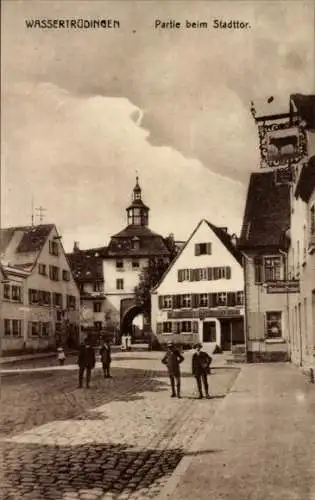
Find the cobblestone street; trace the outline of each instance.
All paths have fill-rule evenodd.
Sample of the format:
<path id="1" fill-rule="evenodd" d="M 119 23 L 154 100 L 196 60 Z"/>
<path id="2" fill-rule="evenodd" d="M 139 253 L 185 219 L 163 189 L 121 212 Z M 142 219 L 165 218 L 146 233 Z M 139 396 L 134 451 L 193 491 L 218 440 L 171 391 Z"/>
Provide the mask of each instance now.
<path id="1" fill-rule="evenodd" d="M 9 372 L 3 374 L 1 390 L 1 415 L 0 430 L 2 454 L 1 461 L 1 499 L 57 500 L 141 499 L 154 498 L 160 491 L 197 436 L 204 432 L 211 423 L 211 418 L 236 379 L 239 369 L 225 366 L 223 357 L 217 356 L 210 381 L 213 398 L 209 400 L 196 401 L 194 380 L 190 375 L 191 353 L 186 353 L 182 373 L 182 399 L 170 399 L 168 378 L 160 361 L 163 353 L 135 352 L 114 354 L 112 379 L 103 379 L 99 366 L 94 370 L 91 389 L 77 389 L 77 370 L 74 364 L 75 358 L 67 360 L 67 364 L 63 369 L 53 368 L 51 360 L 23 364 L 23 369 L 29 367 L 31 371 Z"/>

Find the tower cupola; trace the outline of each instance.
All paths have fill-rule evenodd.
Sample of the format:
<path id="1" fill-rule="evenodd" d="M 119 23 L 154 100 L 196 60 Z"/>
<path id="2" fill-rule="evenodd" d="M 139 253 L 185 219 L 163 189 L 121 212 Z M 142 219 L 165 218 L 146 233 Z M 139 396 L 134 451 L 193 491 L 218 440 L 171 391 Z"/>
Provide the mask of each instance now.
<path id="1" fill-rule="evenodd" d="M 135 188 L 134 186 L 132 196 L 132 201 L 131 205 L 126 208 L 127 214 L 128 226 L 132 225 L 133 226 L 145 227 L 148 226 L 149 219 L 148 215 L 149 211 L 149 207 L 144 204 L 142 200 L 142 192 L 141 188 L 139 184 L 139 179 L 137 175 L 136 180 Z"/>

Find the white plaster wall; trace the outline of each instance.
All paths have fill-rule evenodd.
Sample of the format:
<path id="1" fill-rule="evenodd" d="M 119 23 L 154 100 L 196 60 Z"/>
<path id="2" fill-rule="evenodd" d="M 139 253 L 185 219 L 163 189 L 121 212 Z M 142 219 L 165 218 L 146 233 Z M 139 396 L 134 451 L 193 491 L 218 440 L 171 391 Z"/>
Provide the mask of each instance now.
<path id="1" fill-rule="evenodd" d="M 178 259 L 174 261 L 163 281 L 157 289 L 158 295 L 166 295 L 192 293 L 209 293 L 233 291 L 242 291 L 244 288 L 244 283 L 243 268 L 231 254 L 213 232 L 205 221 L 202 222 L 198 229 L 182 252 Z M 206 281 L 188 281 L 178 282 L 178 270 L 183 269 L 192 269 L 212 267 L 218 267 L 221 266 L 231 266 L 231 279 L 225 279 Z M 200 243 L 208 243 L 209 241 L 212 245 L 212 255 L 205 255 L 195 256 L 195 244 Z"/>

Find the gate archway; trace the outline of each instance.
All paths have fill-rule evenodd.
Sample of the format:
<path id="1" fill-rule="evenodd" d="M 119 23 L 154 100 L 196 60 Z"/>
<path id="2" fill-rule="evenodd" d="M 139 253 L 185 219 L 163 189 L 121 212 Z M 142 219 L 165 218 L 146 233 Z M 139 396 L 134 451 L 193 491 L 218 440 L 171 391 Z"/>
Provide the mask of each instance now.
<path id="1" fill-rule="evenodd" d="M 129 334 L 134 342 L 137 337 L 138 342 L 140 340 L 146 341 L 145 335 L 145 331 L 143 330 L 140 339 L 138 331 L 138 335 L 135 335 L 135 329 L 133 325 L 133 321 L 137 316 L 142 315 L 144 316 L 145 312 L 142 305 L 138 303 L 135 300 L 127 299 L 121 303 L 121 310 L 120 333 L 120 337 L 124 334 Z"/>

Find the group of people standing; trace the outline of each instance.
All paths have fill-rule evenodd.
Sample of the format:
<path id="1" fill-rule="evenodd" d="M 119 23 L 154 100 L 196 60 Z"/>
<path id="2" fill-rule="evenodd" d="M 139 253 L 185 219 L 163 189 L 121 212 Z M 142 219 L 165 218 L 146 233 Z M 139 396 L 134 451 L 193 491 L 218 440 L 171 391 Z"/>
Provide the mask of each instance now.
<path id="1" fill-rule="evenodd" d="M 212 360 L 208 353 L 202 350 L 202 345 L 199 343 L 194 346 L 195 351 L 192 358 L 192 373 L 196 380 L 198 390 L 199 394 L 198 398 L 201 399 L 205 396 L 208 400 L 210 397 L 209 390 L 208 377 Z M 181 379 L 180 364 L 184 361 L 184 357 L 176 346 L 170 341 L 167 346 L 167 351 L 162 360 L 162 362 L 167 368 L 170 380 L 171 390 L 171 397 L 181 398 Z M 96 359 L 94 346 L 91 338 L 88 336 L 80 346 L 78 359 L 79 375 L 78 387 L 82 389 L 85 375 L 85 387 L 89 389 L 91 378 L 91 373 L 95 366 Z M 108 340 L 102 339 L 99 352 L 103 369 L 104 378 L 111 378 L 110 370 L 111 360 L 111 348 Z M 63 349 L 58 348 L 58 358 L 60 366 L 64 364 L 65 357 Z"/>
<path id="2" fill-rule="evenodd" d="M 79 354 L 78 358 L 79 372 L 79 382 L 78 387 L 82 388 L 83 386 L 84 373 L 86 376 L 86 388 L 89 388 L 90 384 L 91 377 L 91 373 L 95 365 L 95 351 L 90 338 L 88 336 L 80 346 Z M 111 358 L 111 349 L 110 344 L 107 340 L 103 340 L 100 347 L 99 351 L 103 369 L 104 378 L 111 378 L 110 370 Z"/>
<path id="3" fill-rule="evenodd" d="M 201 350 L 203 346 L 199 343 L 194 346 L 195 351 L 192 358 L 192 373 L 196 380 L 199 394 L 198 398 L 201 399 L 205 396 L 208 399 L 210 399 L 208 379 L 208 374 L 210 374 L 210 367 L 212 360 L 211 356 L 209 354 Z M 181 383 L 180 364 L 184 361 L 184 357 L 172 342 L 168 342 L 167 351 L 161 362 L 166 365 L 168 370 L 171 387 L 171 397 L 181 398 Z M 202 393 L 204 388 L 204 394 Z"/>

